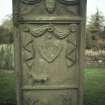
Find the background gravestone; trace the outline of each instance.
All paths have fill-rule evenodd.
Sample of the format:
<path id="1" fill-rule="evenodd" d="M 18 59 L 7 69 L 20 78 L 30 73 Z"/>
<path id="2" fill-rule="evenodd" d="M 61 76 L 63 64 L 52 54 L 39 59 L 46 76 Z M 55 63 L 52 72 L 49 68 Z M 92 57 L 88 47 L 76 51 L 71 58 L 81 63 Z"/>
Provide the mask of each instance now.
<path id="1" fill-rule="evenodd" d="M 82 105 L 82 82 L 83 56 L 84 50 L 85 28 L 85 22 L 86 0 L 13 0 L 13 5 L 15 33 L 15 60 L 17 75 L 17 99 L 18 105 Z"/>

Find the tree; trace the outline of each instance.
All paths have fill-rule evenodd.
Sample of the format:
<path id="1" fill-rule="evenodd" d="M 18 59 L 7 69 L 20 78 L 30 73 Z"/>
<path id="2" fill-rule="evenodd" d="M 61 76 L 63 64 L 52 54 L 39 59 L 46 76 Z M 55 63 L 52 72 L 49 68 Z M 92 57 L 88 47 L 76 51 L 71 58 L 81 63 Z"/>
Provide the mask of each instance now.
<path id="1" fill-rule="evenodd" d="M 97 46 L 96 43 L 95 38 L 96 40 L 97 34 L 98 36 L 100 32 L 102 32 L 105 26 L 105 18 L 99 10 L 97 9 L 95 14 L 91 15 L 91 16 L 87 24 L 87 30 L 86 28 L 87 32 L 86 35 L 87 33 L 86 38 L 86 48 L 95 48 Z"/>
<path id="2" fill-rule="evenodd" d="M 8 16 L 4 21 L 2 24 L 2 26 L 6 29 L 7 29 L 12 32 L 13 32 L 13 24 L 12 17 L 10 16 Z"/>
<path id="3" fill-rule="evenodd" d="M 91 16 L 87 24 L 87 29 L 91 31 L 102 31 L 104 29 L 105 23 L 105 18 L 99 10 L 97 9 L 95 14 L 91 15 Z"/>
<path id="4" fill-rule="evenodd" d="M 9 18 L 7 19 L 6 19 L 0 27 L 0 68 L 5 69 L 10 69 L 14 66 L 13 63 L 14 56 L 13 53 L 14 53 L 13 46 L 13 27 L 12 20 L 13 19 Z"/>
<path id="5" fill-rule="evenodd" d="M 7 44 L 12 43 L 13 43 L 13 28 L 12 19 L 6 19 L 0 27 L 0 44 L 4 44 L 9 43 Z"/>

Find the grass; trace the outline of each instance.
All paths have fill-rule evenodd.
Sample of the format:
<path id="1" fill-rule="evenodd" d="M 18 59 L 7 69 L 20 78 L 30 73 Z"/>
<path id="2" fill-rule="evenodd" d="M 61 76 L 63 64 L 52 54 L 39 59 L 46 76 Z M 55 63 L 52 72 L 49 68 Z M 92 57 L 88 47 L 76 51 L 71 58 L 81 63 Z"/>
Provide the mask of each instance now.
<path id="1" fill-rule="evenodd" d="M 85 90 L 84 95 L 84 105 L 105 105 L 105 68 L 92 68 L 88 67 L 90 68 L 86 68 L 84 75 L 85 73 L 85 78 L 84 85 L 85 85 L 84 92 Z M 16 86 L 15 73 L 13 72 L 8 72 L 0 71 L 0 105 L 15 105 L 16 103 Z"/>
<path id="2" fill-rule="evenodd" d="M 84 91 L 85 89 L 84 96 L 84 105 L 105 105 L 105 68 L 87 68 L 85 71 L 85 84 L 84 82 L 85 86 L 85 88 Z"/>
<path id="3" fill-rule="evenodd" d="M 16 92 L 16 87 L 15 82 L 16 84 L 15 73 L 13 72 L 6 72 L 0 71 L 0 105 L 14 105 L 16 102 L 16 93 L 15 90 Z"/>

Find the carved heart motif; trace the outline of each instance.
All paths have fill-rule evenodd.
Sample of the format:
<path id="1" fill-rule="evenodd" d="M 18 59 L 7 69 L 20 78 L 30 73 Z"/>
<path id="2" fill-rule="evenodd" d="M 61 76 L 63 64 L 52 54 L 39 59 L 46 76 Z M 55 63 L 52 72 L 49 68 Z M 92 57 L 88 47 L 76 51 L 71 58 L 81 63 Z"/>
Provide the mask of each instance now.
<path id="1" fill-rule="evenodd" d="M 39 45 L 38 49 L 39 49 L 40 56 L 46 61 L 49 63 L 51 63 L 59 56 L 62 49 L 62 47 L 60 43 L 61 42 L 55 41 L 47 41 L 45 42 L 40 45 Z"/>

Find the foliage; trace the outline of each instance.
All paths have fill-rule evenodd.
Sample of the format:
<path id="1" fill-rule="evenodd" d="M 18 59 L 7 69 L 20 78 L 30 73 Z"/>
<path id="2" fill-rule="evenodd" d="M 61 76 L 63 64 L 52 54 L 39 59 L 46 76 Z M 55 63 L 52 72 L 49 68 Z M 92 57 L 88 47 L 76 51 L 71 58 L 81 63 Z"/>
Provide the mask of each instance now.
<path id="1" fill-rule="evenodd" d="M 94 39 L 93 40 L 93 36 L 91 32 L 87 29 L 86 32 L 86 49 L 91 49 L 96 47 L 96 43 Z"/>
<path id="2" fill-rule="evenodd" d="M 13 43 L 13 24 L 11 19 L 7 19 L 7 21 L 6 19 L 0 27 L 0 44 L 5 44 L 3 43 L 7 44 L 6 43 L 8 44 L 9 43 Z"/>
<path id="3" fill-rule="evenodd" d="M 95 14 L 91 15 L 90 19 L 89 20 L 87 25 L 87 29 L 93 31 L 91 30 L 95 30 L 102 31 L 105 25 L 105 18 L 99 10 L 97 9 Z"/>
<path id="4" fill-rule="evenodd" d="M 13 62 L 14 62 L 13 58 L 14 60 L 14 48 L 12 44 L 13 44 L 13 25 L 12 20 L 13 19 L 9 18 L 7 19 L 6 19 L 0 27 L 0 68 L 5 69 L 9 69 L 13 68 L 14 64 Z"/>
<path id="5" fill-rule="evenodd" d="M 3 69 L 9 69 L 14 68 L 14 49 L 13 44 L 2 44 L 4 45 L 0 45 L 0 68 Z"/>
<path id="6" fill-rule="evenodd" d="M 13 32 L 13 22 L 11 17 L 9 17 L 6 19 L 5 20 L 2 24 L 2 26 L 6 29 L 7 29 L 12 32 Z"/>
<path id="7" fill-rule="evenodd" d="M 13 33 L 7 29 L 2 26 L 0 26 L 0 44 L 3 44 L 6 43 L 4 44 L 13 43 Z"/>
<path id="8" fill-rule="evenodd" d="M 104 30 L 105 24 L 105 18 L 99 10 L 97 9 L 96 13 L 92 15 L 91 16 L 87 24 L 86 35 L 86 48 L 90 49 L 91 48 L 96 48 L 97 47 L 96 38 L 98 34 Z"/>

